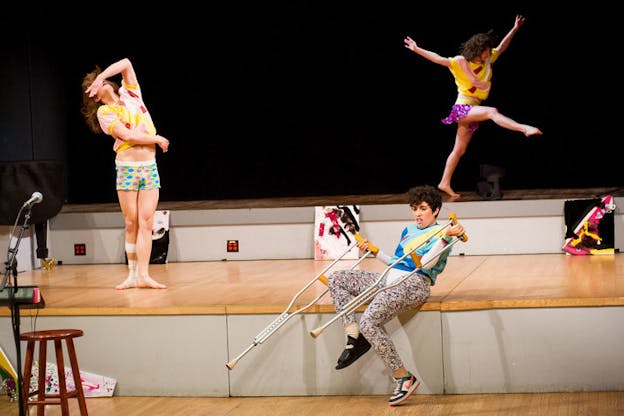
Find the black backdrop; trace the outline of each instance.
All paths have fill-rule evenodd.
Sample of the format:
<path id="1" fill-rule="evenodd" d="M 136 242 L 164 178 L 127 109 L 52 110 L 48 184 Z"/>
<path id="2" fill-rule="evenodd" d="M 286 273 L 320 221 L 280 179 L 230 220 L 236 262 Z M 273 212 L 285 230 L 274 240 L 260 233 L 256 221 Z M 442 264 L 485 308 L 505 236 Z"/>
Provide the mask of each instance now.
<path id="1" fill-rule="evenodd" d="M 5 40 L 0 65 L 4 85 L 0 93 L 0 161 L 58 159 L 67 165 L 67 203 L 115 202 L 112 138 L 89 133 L 79 113 L 82 76 L 97 64 L 102 67 L 125 56 L 132 60 L 157 129 L 172 142 L 168 153 L 157 155 L 162 182 L 161 200 L 170 201 L 316 195 L 399 193 L 418 183 L 437 184 L 454 139 L 455 127 L 441 124 L 457 94 L 449 71 L 403 48 L 403 37 L 410 34 L 421 46 L 447 56 L 456 55 L 460 43 L 476 32 L 492 30 L 502 38 L 512 26 L 517 12 L 528 19 L 494 68 L 494 81 L 488 104 L 520 122 L 536 125 L 544 131 L 544 137 L 530 139 L 487 122 L 481 125 L 455 174 L 453 185 L 457 191 L 476 190 L 480 164 L 494 164 L 507 170 L 502 189 L 524 189 L 621 186 L 623 182 L 615 147 L 621 139 L 618 110 L 620 84 L 615 61 L 618 51 L 615 10 L 591 4 L 576 8 L 536 7 L 523 2 L 480 2 L 465 10 L 444 2 L 422 6 L 422 2 L 336 2 L 331 6 L 309 1 L 259 1 L 189 6 L 180 1 L 158 8 L 127 11 L 127 5 L 113 3 L 66 11 L 48 5 L 7 9 L 0 33 Z"/>

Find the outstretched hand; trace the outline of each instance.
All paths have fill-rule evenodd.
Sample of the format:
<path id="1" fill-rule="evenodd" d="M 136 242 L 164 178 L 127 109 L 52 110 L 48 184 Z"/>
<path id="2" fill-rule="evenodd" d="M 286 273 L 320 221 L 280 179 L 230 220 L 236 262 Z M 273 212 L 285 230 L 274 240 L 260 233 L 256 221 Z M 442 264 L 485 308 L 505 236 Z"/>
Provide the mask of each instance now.
<path id="1" fill-rule="evenodd" d="M 516 29 L 522 26 L 525 22 L 525 17 L 521 15 L 516 15 L 514 26 Z"/>
<path id="2" fill-rule="evenodd" d="M 405 47 L 415 52 L 417 45 L 415 41 L 410 37 L 408 36 L 406 36 L 404 40 Z"/>

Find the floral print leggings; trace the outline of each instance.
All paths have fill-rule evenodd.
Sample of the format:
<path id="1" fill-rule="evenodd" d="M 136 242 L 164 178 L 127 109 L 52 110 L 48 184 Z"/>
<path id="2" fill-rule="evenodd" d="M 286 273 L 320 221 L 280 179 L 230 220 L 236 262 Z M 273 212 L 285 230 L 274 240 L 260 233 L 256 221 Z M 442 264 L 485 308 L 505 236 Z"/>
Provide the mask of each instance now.
<path id="1" fill-rule="evenodd" d="M 417 308 L 427 300 L 430 294 L 430 283 L 428 278 L 419 274 L 415 274 L 410 277 L 395 287 L 381 292 L 371 301 L 359 320 L 359 330 L 369 342 L 388 368 L 393 372 L 404 365 L 392 340 L 384 328 L 384 324 L 402 312 Z M 350 300 L 361 293 L 379 278 L 380 273 L 361 270 L 340 270 L 331 273 L 328 277 L 328 287 L 338 314 Z M 355 314 L 348 314 L 343 317 L 344 324 L 356 322 Z M 379 287 L 383 287 L 384 282 L 380 282 Z"/>

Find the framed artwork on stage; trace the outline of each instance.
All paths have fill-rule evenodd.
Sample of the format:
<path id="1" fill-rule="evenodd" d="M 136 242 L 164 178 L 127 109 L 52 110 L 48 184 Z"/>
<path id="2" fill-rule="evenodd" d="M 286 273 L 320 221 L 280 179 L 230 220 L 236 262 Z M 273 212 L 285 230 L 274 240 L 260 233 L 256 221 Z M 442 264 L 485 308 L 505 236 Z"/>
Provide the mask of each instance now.
<path id="1" fill-rule="evenodd" d="M 152 235 L 152 250 L 150 260 L 150 264 L 166 264 L 167 260 L 169 244 L 169 229 L 170 211 L 166 210 L 157 210 L 154 215 Z"/>
<path id="2" fill-rule="evenodd" d="M 114 379 L 80 370 L 81 383 L 85 397 L 109 397 L 113 396 L 117 381 Z M 59 390 L 59 385 L 57 367 L 55 363 L 46 362 L 45 389 L 47 394 L 58 394 Z M 72 371 L 70 367 L 65 367 L 65 372 L 66 386 L 67 390 L 71 390 L 75 389 L 75 384 Z M 38 376 L 38 363 L 34 362 L 32 367 L 31 384 L 31 391 L 37 390 Z"/>
<path id="3" fill-rule="evenodd" d="M 607 195 L 601 198 L 564 201 L 564 214 L 566 229 L 565 241 L 562 250 L 568 254 L 577 255 L 614 254 L 614 215 L 615 205 L 612 195 Z"/>
<path id="4" fill-rule="evenodd" d="M 345 252 L 355 240 L 355 236 L 359 231 L 359 207 L 355 205 L 336 205 L 334 206 L 319 206 L 315 207 L 315 218 L 314 235 L 315 251 L 314 260 L 334 260 L 341 257 L 344 259 L 357 259 L 359 255 L 358 247 L 354 247 L 346 253 Z"/>
<path id="5" fill-rule="evenodd" d="M 16 372 L 4 351 L 3 351 L 1 346 L 0 349 L 0 394 L 6 394 L 12 401 L 17 400 L 17 393 L 18 393 L 16 388 L 18 379 Z"/>

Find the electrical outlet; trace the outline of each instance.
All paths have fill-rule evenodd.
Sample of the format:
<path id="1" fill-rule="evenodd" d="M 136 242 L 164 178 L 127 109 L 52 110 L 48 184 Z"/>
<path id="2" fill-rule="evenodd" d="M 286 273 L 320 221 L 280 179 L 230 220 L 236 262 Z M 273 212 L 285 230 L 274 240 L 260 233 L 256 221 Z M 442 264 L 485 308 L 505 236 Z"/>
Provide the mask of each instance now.
<path id="1" fill-rule="evenodd" d="M 227 240 L 227 252 L 238 252 L 239 250 L 239 244 L 238 240 Z"/>
<path id="2" fill-rule="evenodd" d="M 86 244 L 84 243 L 75 243 L 74 246 L 74 255 L 77 256 L 85 256 L 86 254 Z"/>

